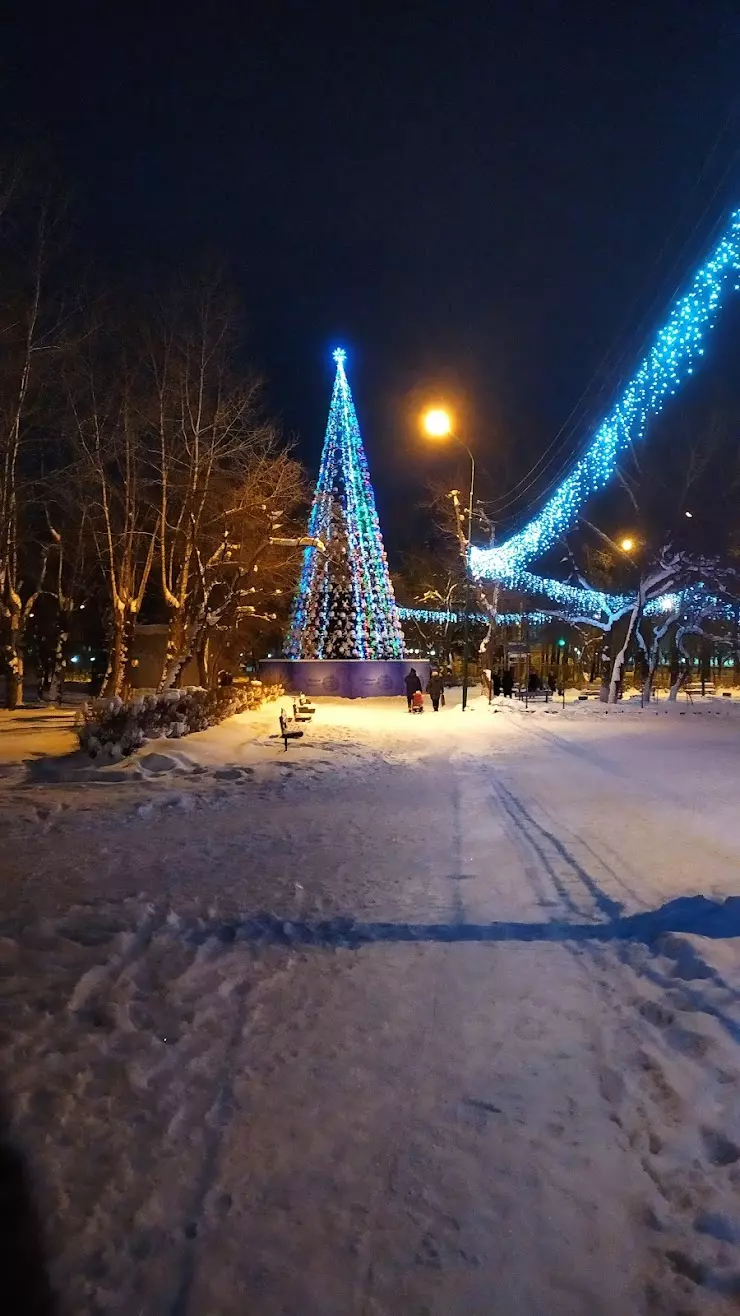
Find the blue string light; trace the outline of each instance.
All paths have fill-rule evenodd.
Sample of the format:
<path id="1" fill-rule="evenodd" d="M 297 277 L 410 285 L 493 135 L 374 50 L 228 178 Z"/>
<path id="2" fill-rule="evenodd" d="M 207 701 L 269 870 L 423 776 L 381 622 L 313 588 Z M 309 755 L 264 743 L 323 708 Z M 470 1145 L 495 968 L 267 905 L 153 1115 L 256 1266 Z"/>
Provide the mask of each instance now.
<path id="1" fill-rule="evenodd" d="M 728 225 L 705 263 L 697 272 L 688 291 L 674 305 L 667 320 L 612 411 L 602 423 L 589 448 L 535 518 L 509 540 L 491 549 L 470 548 L 470 567 L 475 578 L 493 579 L 517 588 L 525 565 L 548 551 L 572 527 L 586 499 L 605 486 L 615 472 L 618 456 L 628 445 L 643 438 L 649 418 L 661 411 L 667 396 L 673 395 L 686 376 L 693 373 L 695 359 L 704 355 L 704 336 L 712 328 L 722 299 L 729 288 L 738 289 L 737 275 L 740 268 L 740 209 L 731 215 Z"/>
<path id="2" fill-rule="evenodd" d="M 336 372 L 318 478 L 307 533 L 327 545 L 326 555 L 313 547 L 306 547 L 286 645 L 286 654 L 292 658 L 395 659 L 404 656 L 404 639 L 389 573 L 366 457 L 345 368 L 346 352 L 340 347 L 333 352 Z"/>
<path id="3" fill-rule="evenodd" d="M 532 576 L 538 593 L 549 595 L 575 619 L 596 625 L 625 614 L 635 605 L 635 594 L 611 594 Z M 679 592 L 667 593 L 647 603 L 644 609 L 645 616 L 664 616 L 671 613 L 682 619 L 700 615 L 705 618 L 735 622 L 738 603 L 706 593 L 703 586 L 691 586 Z M 556 621 L 567 622 L 568 618 L 559 609 L 545 610 L 526 609 L 520 612 L 498 613 L 494 621 L 501 625 L 515 625 L 525 620 L 531 625 L 541 625 Z M 418 608 L 398 607 L 400 620 L 436 625 L 463 624 L 463 613 Z M 470 619 L 481 624 L 487 624 L 491 619 L 486 613 L 472 613 Z"/>
<path id="4" fill-rule="evenodd" d="M 404 607 L 398 607 L 400 620 L 441 626 L 463 624 L 465 618 L 462 613 Z M 494 620 L 498 625 L 517 625 L 525 620 L 534 626 L 554 621 L 553 614 L 545 611 L 529 610 L 524 612 L 497 613 Z M 492 619 L 487 613 L 470 613 L 469 621 L 487 626 Z"/>

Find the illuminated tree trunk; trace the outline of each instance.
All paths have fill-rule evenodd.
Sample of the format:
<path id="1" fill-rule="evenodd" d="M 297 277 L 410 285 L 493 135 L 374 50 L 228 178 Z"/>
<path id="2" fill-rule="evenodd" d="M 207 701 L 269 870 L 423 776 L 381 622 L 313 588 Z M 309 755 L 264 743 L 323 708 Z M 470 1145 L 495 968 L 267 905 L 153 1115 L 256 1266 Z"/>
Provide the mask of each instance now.
<path id="1" fill-rule="evenodd" d="M 109 661 L 109 666 L 103 690 L 104 695 L 123 697 L 127 691 L 129 668 L 128 666 L 135 628 L 137 612 L 136 607 L 129 602 L 115 609 L 113 617 L 113 623 Z"/>

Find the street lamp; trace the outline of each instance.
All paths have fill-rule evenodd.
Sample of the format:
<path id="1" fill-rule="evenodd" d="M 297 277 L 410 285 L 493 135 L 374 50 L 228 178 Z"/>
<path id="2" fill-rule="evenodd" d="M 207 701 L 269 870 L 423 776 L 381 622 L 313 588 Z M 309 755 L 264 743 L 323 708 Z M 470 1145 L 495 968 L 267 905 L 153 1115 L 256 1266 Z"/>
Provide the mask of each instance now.
<path id="1" fill-rule="evenodd" d="M 635 542 L 633 538 L 626 536 L 620 542 L 620 547 L 624 552 L 629 553 L 635 547 Z"/>
<path id="2" fill-rule="evenodd" d="M 465 586 L 463 622 L 462 712 L 466 710 L 468 686 L 470 587 L 469 579 L 468 556 L 471 543 L 474 488 L 475 476 L 475 460 L 472 451 L 453 430 L 451 415 L 443 408 L 431 408 L 422 416 L 422 424 L 427 436 L 433 439 L 451 439 L 464 448 L 470 458 L 471 468 L 469 494 L 467 512 L 467 535 L 461 548 L 465 569 Z"/>
<path id="3" fill-rule="evenodd" d="M 434 438 L 445 438 L 450 436 L 452 431 L 452 424 L 450 414 L 441 408 L 432 408 L 425 413 L 422 419 L 423 426 L 428 436 Z"/>

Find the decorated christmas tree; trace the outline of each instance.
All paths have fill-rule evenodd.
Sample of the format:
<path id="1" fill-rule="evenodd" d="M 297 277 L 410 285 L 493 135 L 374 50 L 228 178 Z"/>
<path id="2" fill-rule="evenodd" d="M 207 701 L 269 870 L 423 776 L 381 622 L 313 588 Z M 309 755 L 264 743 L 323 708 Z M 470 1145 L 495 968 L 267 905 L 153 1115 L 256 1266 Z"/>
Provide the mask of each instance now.
<path id="1" fill-rule="evenodd" d="M 287 656 L 296 659 L 398 659 L 404 656 L 404 641 L 385 554 L 366 457 L 344 365 L 345 351 L 335 350 L 336 373 L 318 479 L 307 534 L 324 542 L 326 553 L 314 547 L 306 548 L 286 648 Z"/>

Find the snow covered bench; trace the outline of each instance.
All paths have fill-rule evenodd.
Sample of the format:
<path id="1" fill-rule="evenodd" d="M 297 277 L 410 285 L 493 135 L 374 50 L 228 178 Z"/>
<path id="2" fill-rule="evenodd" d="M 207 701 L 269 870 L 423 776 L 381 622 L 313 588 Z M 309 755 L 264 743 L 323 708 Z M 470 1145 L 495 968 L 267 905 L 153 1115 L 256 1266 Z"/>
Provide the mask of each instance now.
<path id="1" fill-rule="evenodd" d="M 715 696 L 715 682 L 707 680 L 704 683 L 703 689 L 701 681 L 691 681 L 682 688 L 691 702 L 693 696 Z"/>
<path id="2" fill-rule="evenodd" d="M 279 718 L 280 730 L 280 735 L 284 741 L 285 752 L 287 752 L 289 740 L 302 738 L 304 734 L 303 730 L 291 729 L 292 719 L 281 709 Z"/>
<path id="3" fill-rule="evenodd" d="M 549 701 L 551 694 L 549 687 L 545 687 L 534 691 L 528 690 L 525 688 L 518 688 L 513 691 L 515 697 L 521 700 L 528 700 L 544 699 L 545 703 Z"/>

